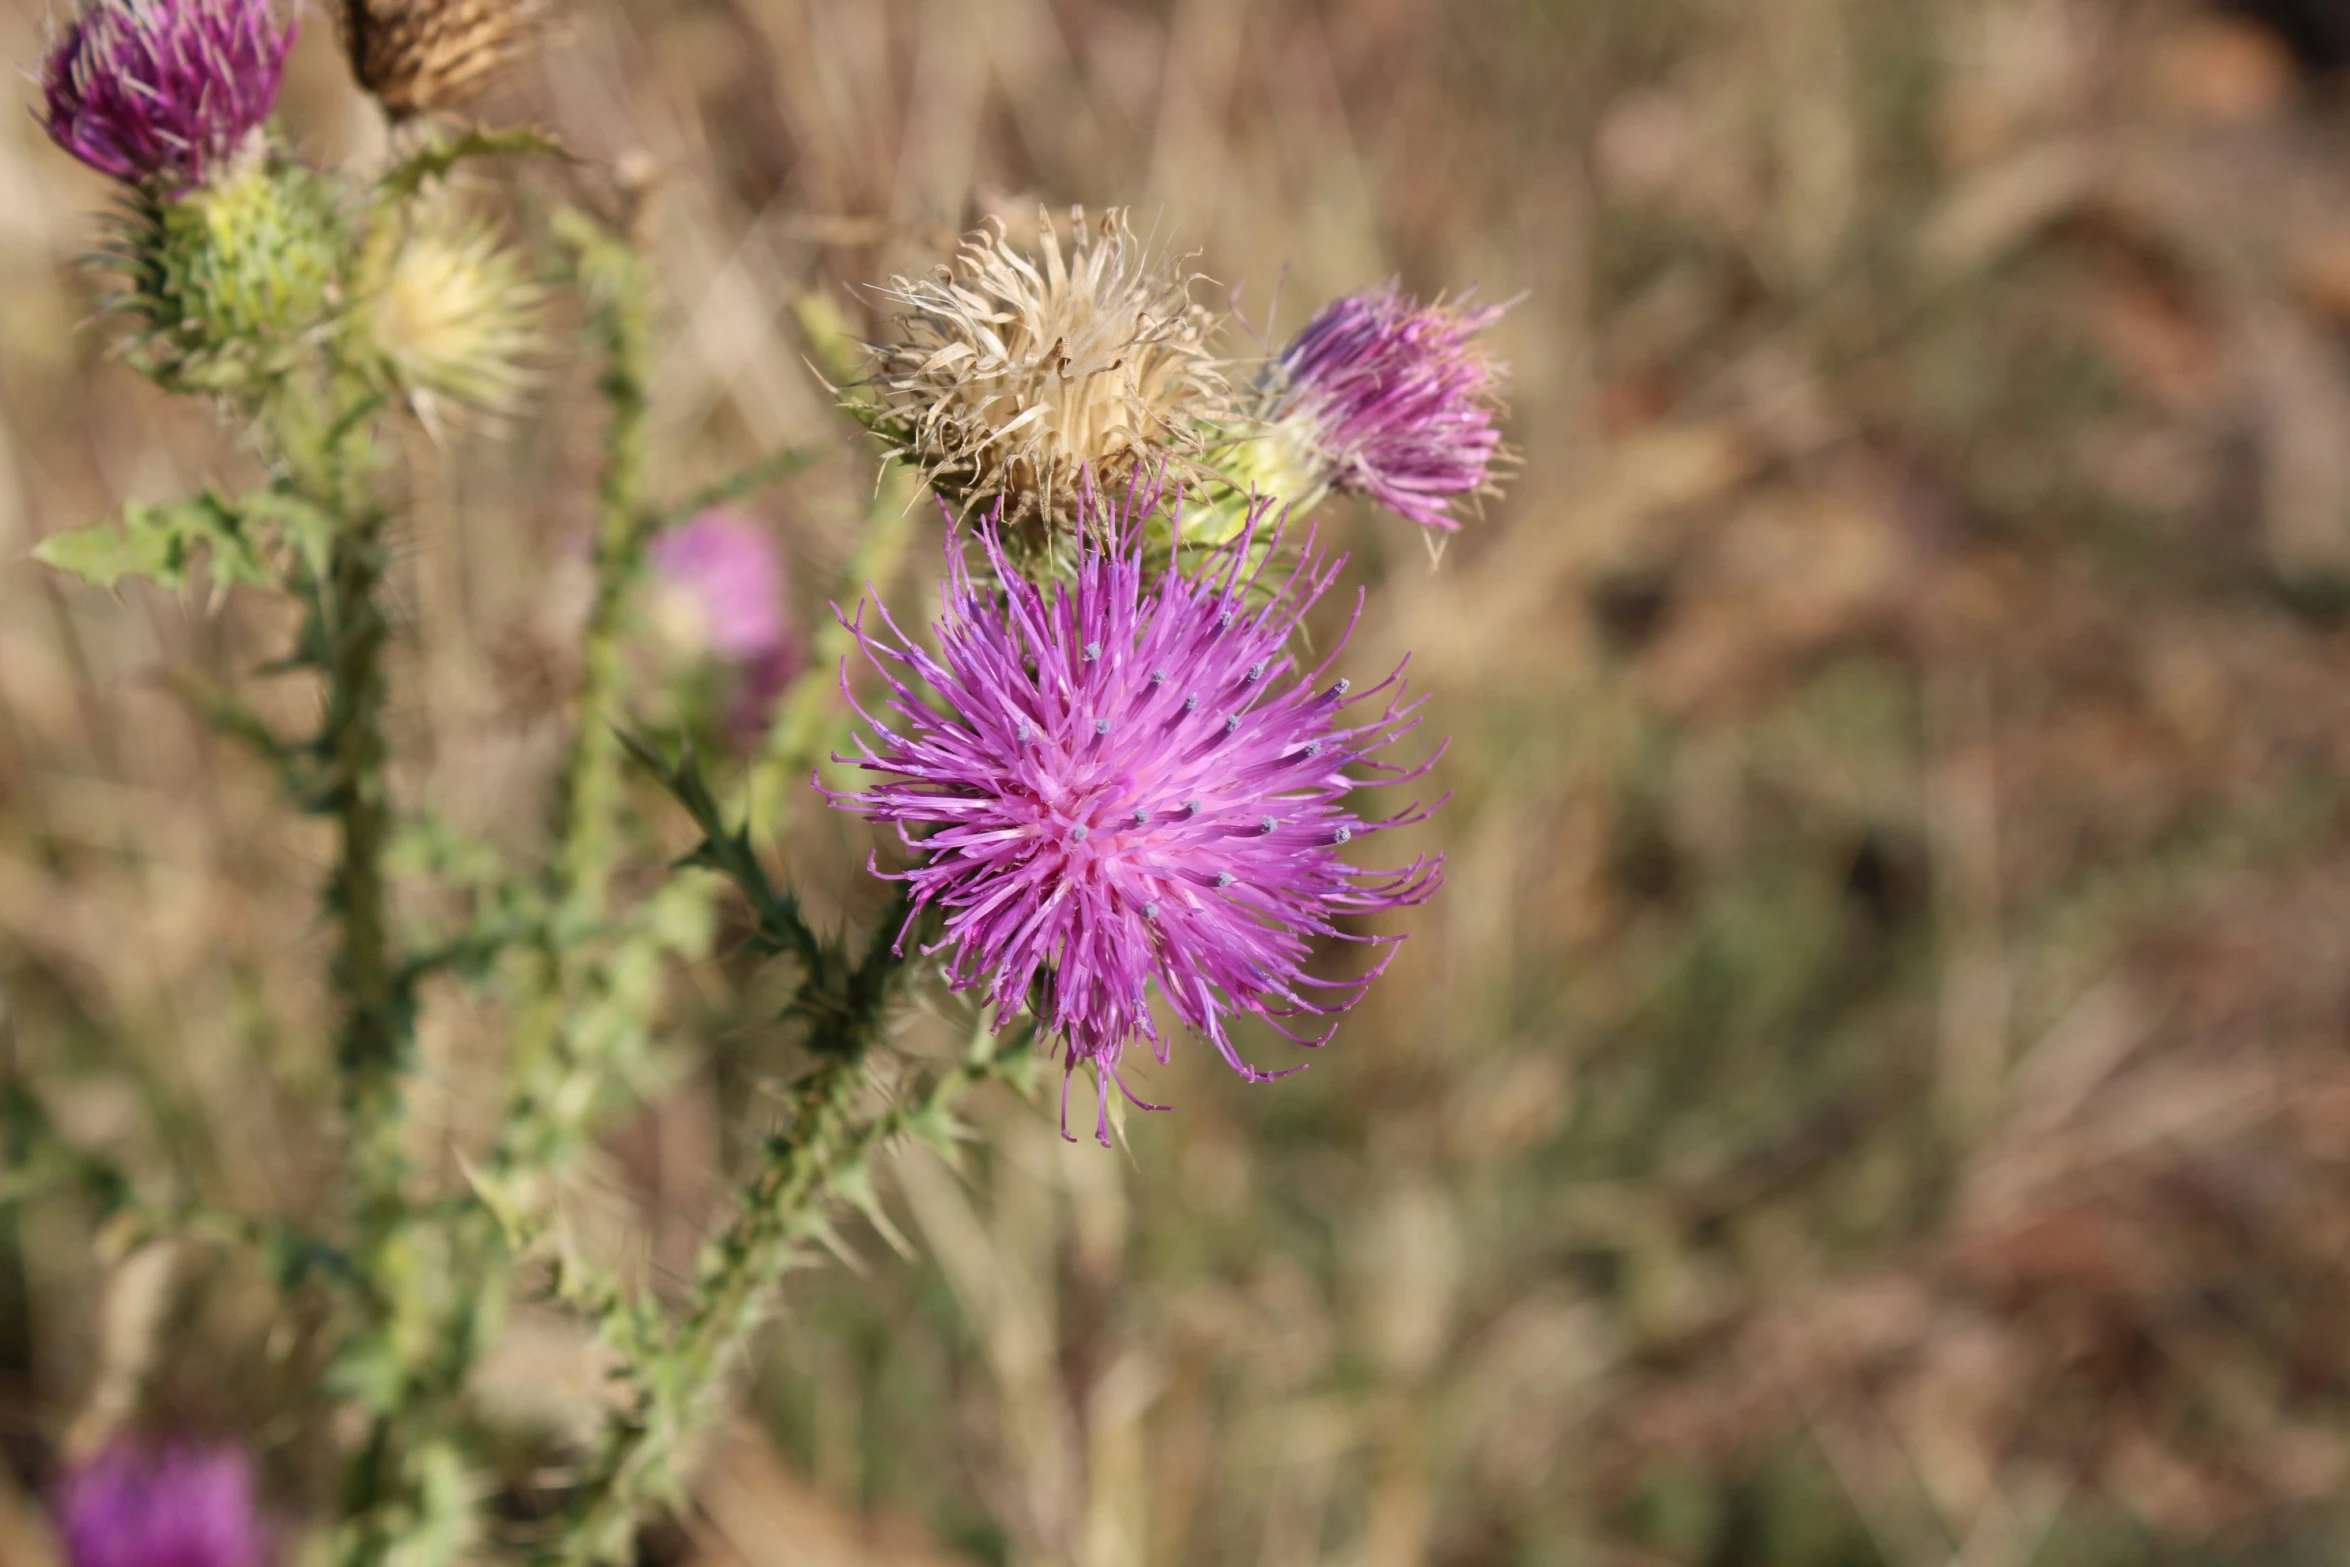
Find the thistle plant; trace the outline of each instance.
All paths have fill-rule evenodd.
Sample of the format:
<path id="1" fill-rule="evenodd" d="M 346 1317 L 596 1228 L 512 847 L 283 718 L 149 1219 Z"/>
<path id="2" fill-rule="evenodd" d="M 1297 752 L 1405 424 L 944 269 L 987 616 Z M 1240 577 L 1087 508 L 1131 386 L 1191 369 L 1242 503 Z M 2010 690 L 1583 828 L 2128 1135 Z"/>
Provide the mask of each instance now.
<path id="1" fill-rule="evenodd" d="M 316 727 L 284 735 L 232 691 L 189 691 L 205 720 L 270 763 L 288 811 L 326 818 L 339 1181 L 316 1213 L 290 1222 L 163 1201 L 55 1131 L 29 1094 L 7 1100 L 8 1202 L 62 1184 L 115 1208 L 128 1233 L 247 1251 L 323 1333 L 329 1371 L 290 1426 L 333 1450 L 340 1479 L 293 1499 L 287 1537 L 336 1567 L 630 1562 L 641 1526 L 686 1496 L 692 1458 L 786 1273 L 846 1206 L 876 1204 L 875 1159 L 900 1139 L 952 1140 L 961 1096 L 1058 1060 L 1063 1131 L 1075 1078 L 1088 1072 L 1101 1142 L 1121 1101 L 1147 1106 L 1133 1044 L 1165 1062 L 1182 1030 L 1258 1083 L 1298 1070 L 1255 1053 L 1325 1044 L 1403 939 L 1384 919 L 1437 891 L 1439 857 L 1369 868 L 1371 842 L 1428 809 L 1371 810 L 1358 791 L 1419 779 L 1435 760 L 1401 680 L 1346 674 L 1347 634 L 1316 651 L 1308 625 L 1345 565 L 1299 517 L 1326 493 L 1357 490 L 1430 527 L 1487 480 L 1498 446 L 1474 312 L 1409 307 L 1390 291 L 1340 302 L 1239 397 L 1188 268 L 1111 216 L 1047 221 L 1032 251 L 984 228 L 934 280 L 880 291 L 891 314 L 845 400 L 891 460 L 840 618 L 803 643 L 789 621 L 778 541 L 734 506 L 810 459 L 787 451 L 685 498 L 655 496 L 646 434 L 656 301 L 633 237 L 580 211 L 488 213 L 450 188 L 450 172 L 485 155 L 563 155 L 536 134 L 447 131 L 429 122 L 541 36 L 542 7 L 471 0 L 349 0 L 340 20 L 358 78 L 395 118 L 424 120 L 381 175 L 304 167 L 267 127 L 293 21 L 265 0 L 90 0 L 53 35 L 42 114 L 59 147 L 116 181 L 120 202 L 104 252 L 133 369 L 227 408 L 260 449 L 267 479 L 49 538 L 42 559 L 104 586 L 140 576 L 180 589 L 191 571 L 297 605 L 301 628 L 278 666 L 316 684 Z M 546 807 L 549 847 L 532 861 L 463 840 L 404 797 L 391 739 L 399 443 L 471 416 L 492 437 L 525 418 L 559 295 L 589 323 L 604 406 L 592 604 L 581 632 L 582 691 Z M 808 1065 L 681 1289 L 655 1293 L 569 1242 L 561 1197 L 617 1118 L 636 1107 L 676 1026 L 661 1006 L 666 975 L 709 950 L 722 898 L 792 996 L 786 1023 Z M 122 1446 L 77 1475 L 61 1499 L 74 1567 L 261 1567 L 271 1550 L 244 1459 Z M 474 1383 L 524 1291 L 563 1305 L 601 1341 L 615 1401 L 593 1441 L 501 1430 Z M 494 1135 L 454 1173 L 417 1154 L 418 1018 L 437 977 L 472 985 L 510 1019 Z M 892 830 L 870 866 L 889 891 L 865 929 L 822 932 L 764 855 L 781 817 L 827 803 Z M 732 756 L 631 732 L 665 635 L 733 671 Z M 924 513 L 905 473 L 930 490 L 947 560 L 940 620 L 924 634 L 893 619 L 884 582 Z M 927 1066 L 889 1047 L 900 996 L 926 974 L 967 1001 L 970 1048 L 959 1064 Z M 544 1475 L 524 1504 L 492 1479 L 520 1442 Z M 682 817 L 698 840 L 682 863 L 660 851 Z"/>

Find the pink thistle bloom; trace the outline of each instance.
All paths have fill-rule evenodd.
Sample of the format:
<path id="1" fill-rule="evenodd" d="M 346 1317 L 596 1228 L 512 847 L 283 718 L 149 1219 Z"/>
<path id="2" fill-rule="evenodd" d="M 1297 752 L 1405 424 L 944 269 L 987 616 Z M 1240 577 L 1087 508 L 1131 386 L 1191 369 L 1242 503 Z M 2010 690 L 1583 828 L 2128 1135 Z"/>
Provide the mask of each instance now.
<path id="1" fill-rule="evenodd" d="M 1110 1082 L 1145 1110 L 1119 1074 L 1122 1051 L 1138 1035 L 1168 1059 L 1146 992 L 1153 980 L 1171 1012 L 1252 1082 L 1283 1076 L 1244 1063 L 1228 1034 L 1232 1014 L 1335 1019 L 1377 979 L 1402 937 L 1347 936 L 1337 921 L 1423 902 L 1441 881 L 1441 858 L 1425 856 L 1398 870 L 1365 871 L 1341 857 L 1350 840 L 1426 818 L 1421 809 L 1370 822 L 1344 808 L 1353 788 L 1423 775 L 1373 758 L 1419 722 L 1400 674 L 1353 696 L 1345 679 L 1323 684 L 1346 639 L 1310 671 L 1291 659 L 1291 634 L 1344 565 L 1308 541 L 1281 581 L 1257 542 L 1262 508 L 1207 570 L 1146 576 L 1140 532 L 1158 497 L 1140 488 L 1122 509 L 1086 496 L 1075 579 L 1047 592 L 1015 574 L 992 522 L 978 531 L 993 580 L 977 577 L 959 541 L 950 540 L 937 657 L 919 648 L 880 607 L 883 631 L 868 631 L 863 610 L 848 627 L 888 686 L 888 723 L 858 709 L 873 731 L 856 764 L 887 779 L 865 792 L 831 795 L 834 805 L 895 826 L 919 863 L 904 874 L 916 910 L 941 909 L 950 988 L 986 990 L 1003 1023 L 1032 1006 L 1070 1072 L 1089 1062 L 1098 1075 L 1097 1137 L 1107 1144 Z M 1385 950 L 1361 978 L 1317 981 L 1304 971 L 1314 937 L 1360 940 Z M 1311 1038 L 1271 1024 L 1301 1046 L 1325 1043 L 1336 1022 Z"/>
<path id="2" fill-rule="evenodd" d="M 263 1567 L 271 1555 L 267 1531 L 256 1506 L 252 1465 L 240 1452 L 115 1447 L 68 1476 L 61 1501 L 67 1567 Z"/>
<path id="3" fill-rule="evenodd" d="M 1391 284 L 1332 302 L 1273 363 L 1269 420 L 1278 433 L 1314 454 L 1328 486 L 1363 495 L 1424 527 L 1456 531 L 1455 502 L 1485 489 L 1502 448 L 1494 392 L 1497 369 L 1475 343 L 1476 335 L 1502 314 L 1500 307 L 1421 306 Z"/>
<path id="4" fill-rule="evenodd" d="M 742 514 L 713 509 L 654 540 L 649 553 L 654 570 L 672 600 L 681 605 L 704 652 L 736 668 L 741 681 L 728 726 L 747 744 L 763 731 L 778 702 L 806 658 L 787 612 L 788 575 L 782 554 L 771 532 Z"/>
<path id="5" fill-rule="evenodd" d="M 175 191 L 204 183 L 217 168 L 233 160 L 273 111 L 296 28 L 291 19 L 280 24 L 275 0 L 91 0 L 53 42 L 42 73 L 44 125 L 54 142 L 89 166 L 124 182 L 162 184 Z"/>

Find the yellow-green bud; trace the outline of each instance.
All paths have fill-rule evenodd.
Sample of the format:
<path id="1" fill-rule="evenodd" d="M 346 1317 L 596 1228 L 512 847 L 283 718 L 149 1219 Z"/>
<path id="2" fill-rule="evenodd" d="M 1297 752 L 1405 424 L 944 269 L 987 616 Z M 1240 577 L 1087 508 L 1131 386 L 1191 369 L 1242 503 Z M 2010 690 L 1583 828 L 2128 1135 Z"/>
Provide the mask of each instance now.
<path id="1" fill-rule="evenodd" d="M 158 382 L 175 390 L 234 393 L 256 391 L 286 375 L 334 312 L 346 229 L 331 182 L 298 165 L 276 159 L 258 145 L 237 166 L 181 196 L 135 194 L 123 213 L 109 257 L 128 282 L 112 305 L 138 323 L 131 361 Z"/>
<path id="2" fill-rule="evenodd" d="M 1222 484 L 1201 486 L 1185 508 L 1182 540 L 1189 545 L 1222 545 L 1237 537 L 1262 502 L 1270 501 L 1278 511 L 1300 518 L 1328 497 L 1331 487 L 1329 466 L 1292 427 L 1275 422 L 1226 432 L 1210 444 L 1209 460 Z"/>

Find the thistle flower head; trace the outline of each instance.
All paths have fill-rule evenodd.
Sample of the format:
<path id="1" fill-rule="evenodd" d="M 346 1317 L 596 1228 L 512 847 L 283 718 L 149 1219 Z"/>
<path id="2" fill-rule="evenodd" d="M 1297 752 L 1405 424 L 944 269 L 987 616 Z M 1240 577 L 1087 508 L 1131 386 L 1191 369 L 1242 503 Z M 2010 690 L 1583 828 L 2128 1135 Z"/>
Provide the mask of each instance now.
<path id="1" fill-rule="evenodd" d="M 1140 468 L 1182 470 L 1205 448 L 1204 428 L 1229 414 L 1229 390 L 1208 345 L 1214 320 L 1191 300 L 1195 276 L 1138 242 L 1121 210 L 1090 219 L 1080 210 L 1070 213 L 1068 242 L 1049 214 L 1033 257 L 1010 245 L 1000 224 L 969 236 L 953 264 L 926 281 L 895 280 L 881 295 L 896 308 L 892 340 L 872 346 L 875 366 L 862 411 L 900 456 L 961 510 L 999 502 L 1006 522 L 1071 523 L 1079 513 L 1083 476 L 1123 491 Z"/>
<path id="2" fill-rule="evenodd" d="M 239 1452 L 115 1447 L 69 1476 L 62 1495 L 62 1530 L 68 1567 L 262 1567 L 270 1555 L 267 1531 L 257 1509 L 251 1463 Z"/>
<path id="3" fill-rule="evenodd" d="M 1476 334 L 1501 314 L 1500 309 L 1418 304 L 1390 285 L 1337 300 L 1323 310 L 1276 360 L 1268 373 L 1264 414 L 1271 450 L 1258 461 L 1283 471 L 1264 487 L 1286 499 L 1305 501 L 1304 489 L 1356 492 L 1425 527 L 1456 531 L 1455 502 L 1486 489 L 1502 447 L 1494 395 L 1496 368 L 1475 342 Z"/>
<path id="4" fill-rule="evenodd" d="M 888 686 L 887 709 L 855 762 L 883 780 L 833 803 L 897 829 L 918 862 L 905 874 L 916 910 L 941 910 L 951 988 L 984 990 L 1003 1020 L 1032 1007 L 1072 1071 L 1087 1062 L 1097 1071 L 1097 1135 L 1107 1140 L 1108 1096 L 1128 1041 L 1140 1036 L 1167 1059 L 1146 991 L 1153 980 L 1168 1009 L 1251 1081 L 1273 1077 L 1244 1063 L 1229 1033 L 1233 1014 L 1255 1012 L 1299 1044 L 1319 1045 L 1278 1020 L 1336 1018 L 1386 966 L 1345 981 L 1316 980 L 1305 972 L 1312 940 L 1325 936 L 1392 944 L 1339 931 L 1340 919 L 1419 903 L 1440 881 L 1438 859 L 1376 872 L 1349 863 L 1347 844 L 1425 813 L 1369 822 L 1346 809 L 1353 788 L 1419 776 L 1374 759 L 1417 722 L 1397 676 L 1361 693 L 1326 678 L 1344 643 L 1310 670 L 1291 657 L 1292 632 L 1344 563 L 1307 545 L 1285 575 L 1257 535 L 1262 516 L 1205 572 L 1145 574 L 1141 534 L 1158 496 L 1142 487 L 1119 508 L 1083 490 L 1083 547 L 1075 578 L 1049 595 L 1011 571 L 992 521 L 978 530 L 992 582 L 951 542 L 936 656 L 916 646 L 883 611 L 874 630 L 861 612 L 849 628 Z"/>
<path id="5" fill-rule="evenodd" d="M 437 113 L 467 101 L 540 44 L 557 12 L 554 0 L 341 0 L 342 37 L 356 77 L 396 120 Z"/>
<path id="6" fill-rule="evenodd" d="M 739 676 L 727 727 L 740 743 L 751 744 L 765 728 L 786 688 L 804 665 L 805 655 L 786 609 L 788 578 L 782 555 L 772 534 L 746 516 L 713 509 L 654 540 L 649 554 L 660 589 L 655 619 L 673 642 L 731 665 Z"/>
<path id="7" fill-rule="evenodd" d="M 493 227 L 439 207 L 378 237 L 364 271 L 362 323 L 382 368 L 427 420 L 437 420 L 444 409 L 467 410 L 495 420 L 515 413 L 536 381 L 531 362 L 540 348 L 545 294 Z"/>
<path id="8" fill-rule="evenodd" d="M 90 0 L 53 41 L 42 72 L 44 126 L 56 144 L 86 164 L 121 181 L 178 190 L 203 183 L 244 149 L 274 109 L 296 24 L 280 20 L 276 0 Z"/>

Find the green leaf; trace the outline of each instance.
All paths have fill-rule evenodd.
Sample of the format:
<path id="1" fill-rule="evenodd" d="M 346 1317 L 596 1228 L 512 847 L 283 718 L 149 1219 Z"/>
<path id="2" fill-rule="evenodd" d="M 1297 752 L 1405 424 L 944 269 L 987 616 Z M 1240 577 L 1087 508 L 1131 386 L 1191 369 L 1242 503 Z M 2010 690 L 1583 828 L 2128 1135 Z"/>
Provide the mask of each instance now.
<path id="1" fill-rule="evenodd" d="M 148 579 L 176 592 L 185 587 L 188 573 L 199 554 L 207 556 L 215 589 L 239 585 L 271 588 L 279 581 L 262 548 L 264 528 L 314 563 L 322 561 L 333 531 L 332 521 L 294 497 L 268 491 L 235 500 L 210 493 L 161 506 L 132 503 L 118 521 L 60 533 L 43 540 L 33 552 L 40 562 L 110 590 L 127 576 Z"/>
<path id="2" fill-rule="evenodd" d="M 43 564 L 79 577 L 99 587 L 111 589 L 126 575 L 178 583 L 170 547 L 171 541 L 150 531 L 106 523 L 50 535 L 37 545 L 33 555 Z"/>

